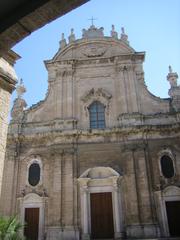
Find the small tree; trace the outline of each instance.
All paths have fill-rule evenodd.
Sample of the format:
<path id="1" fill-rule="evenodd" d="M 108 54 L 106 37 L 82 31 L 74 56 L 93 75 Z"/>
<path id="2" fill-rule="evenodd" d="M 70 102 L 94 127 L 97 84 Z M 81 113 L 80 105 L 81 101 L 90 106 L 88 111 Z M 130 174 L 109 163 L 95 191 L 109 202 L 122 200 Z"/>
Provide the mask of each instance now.
<path id="1" fill-rule="evenodd" d="M 16 217 L 7 218 L 3 217 L 0 217 L 0 240 L 22 240 L 25 238 L 21 236 L 20 231 L 23 227 L 23 225 L 18 221 Z"/>

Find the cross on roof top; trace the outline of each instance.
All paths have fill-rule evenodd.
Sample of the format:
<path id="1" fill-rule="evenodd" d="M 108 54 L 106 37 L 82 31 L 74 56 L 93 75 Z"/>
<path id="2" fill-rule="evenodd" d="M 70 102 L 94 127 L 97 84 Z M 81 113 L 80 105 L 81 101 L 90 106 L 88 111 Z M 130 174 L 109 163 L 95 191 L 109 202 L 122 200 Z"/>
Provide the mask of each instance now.
<path id="1" fill-rule="evenodd" d="M 91 19 L 87 19 L 91 21 L 92 25 L 94 25 L 94 20 L 97 20 L 97 18 L 93 18 L 93 16 Z"/>

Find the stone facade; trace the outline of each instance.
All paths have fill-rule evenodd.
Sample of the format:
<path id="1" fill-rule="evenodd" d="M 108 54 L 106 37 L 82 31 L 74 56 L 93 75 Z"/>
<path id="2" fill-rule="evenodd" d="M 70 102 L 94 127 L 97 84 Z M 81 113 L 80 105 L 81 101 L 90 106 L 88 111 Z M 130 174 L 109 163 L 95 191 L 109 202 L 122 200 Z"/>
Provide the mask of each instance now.
<path id="1" fill-rule="evenodd" d="M 72 29 L 68 44 L 63 34 L 60 43 L 60 48 L 52 60 L 44 61 L 48 72 L 48 91 L 44 100 L 24 111 L 26 104 L 21 95 L 26 90 L 21 82 L 19 87 L 18 97 L 15 101 L 12 111 L 12 119 L 9 127 L 3 185 L 0 209 L 4 215 L 18 214 L 21 219 L 25 221 L 27 209 L 38 209 L 38 239 L 75 239 L 108 238 L 109 234 L 105 237 L 100 230 L 97 236 L 97 227 L 94 221 L 99 217 L 93 214 L 94 203 L 93 196 L 100 197 L 104 195 L 110 196 L 112 206 L 111 213 L 113 220 L 112 224 L 113 232 L 110 238 L 121 239 L 136 238 L 140 239 L 166 237 L 174 236 L 178 232 L 173 232 L 169 223 L 169 203 L 180 203 L 180 148 L 179 144 L 180 130 L 179 125 L 180 121 L 179 104 L 180 88 L 177 84 L 177 74 L 170 68 L 167 78 L 170 83 L 170 98 L 164 99 L 156 97 L 149 92 L 144 82 L 143 62 L 145 57 L 145 52 L 137 52 L 129 45 L 128 38 L 123 29 L 120 39 L 113 25 L 110 37 L 104 36 L 103 28 L 98 29 L 93 25 L 88 29 L 83 31 L 82 39 L 75 40 L 75 36 Z M 104 126 L 99 128 L 91 127 L 91 107 L 93 103 L 103 106 Z M 39 169 L 38 180 L 35 185 L 31 183 L 31 168 L 34 164 Z M 164 162 L 170 164 L 168 172 Z M 101 215 L 100 222 L 107 215 Z M 101 222 L 103 228 L 105 223 Z"/>

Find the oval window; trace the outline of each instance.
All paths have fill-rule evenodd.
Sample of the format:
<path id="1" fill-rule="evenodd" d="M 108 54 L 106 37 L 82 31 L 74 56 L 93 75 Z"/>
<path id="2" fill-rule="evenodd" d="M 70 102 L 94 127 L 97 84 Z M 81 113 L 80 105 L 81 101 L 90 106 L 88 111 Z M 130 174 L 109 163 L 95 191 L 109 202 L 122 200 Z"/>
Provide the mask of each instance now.
<path id="1" fill-rule="evenodd" d="M 165 178 L 170 178 L 174 176 L 174 168 L 172 159 L 168 156 L 166 155 L 165 155 L 161 157 L 161 169 L 163 174 Z"/>
<path id="2" fill-rule="evenodd" d="M 34 163 L 30 165 L 29 170 L 28 180 L 30 185 L 35 186 L 39 183 L 40 179 L 40 168 L 39 164 L 35 163 Z"/>

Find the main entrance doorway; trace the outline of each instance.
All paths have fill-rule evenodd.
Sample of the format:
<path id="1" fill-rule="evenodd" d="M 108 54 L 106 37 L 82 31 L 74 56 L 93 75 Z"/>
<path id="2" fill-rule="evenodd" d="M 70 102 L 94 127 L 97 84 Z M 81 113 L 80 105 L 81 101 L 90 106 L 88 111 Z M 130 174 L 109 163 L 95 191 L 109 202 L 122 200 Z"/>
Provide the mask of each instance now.
<path id="1" fill-rule="evenodd" d="M 39 208 L 25 208 L 25 224 L 24 233 L 25 237 L 29 240 L 38 240 L 38 236 L 39 222 Z"/>
<path id="2" fill-rule="evenodd" d="M 102 193 L 91 193 L 90 196 L 91 217 L 91 238 L 94 239 L 110 238 L 114 238 L 114 230 L 113 217 L 112 198 L 112 193 L 110 192 L 104 192 Z"/>
<path id="3" fill-rule="evenodd" d="M 166 207 L 168 222 L 170 236 L 175 237 L 180 237 L 180 226 L 179 228 L 180 220 L 180 201 L 166 201 Z"/>

